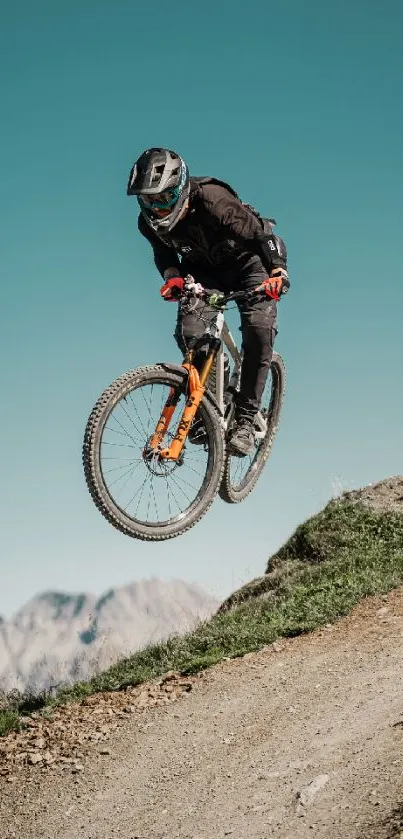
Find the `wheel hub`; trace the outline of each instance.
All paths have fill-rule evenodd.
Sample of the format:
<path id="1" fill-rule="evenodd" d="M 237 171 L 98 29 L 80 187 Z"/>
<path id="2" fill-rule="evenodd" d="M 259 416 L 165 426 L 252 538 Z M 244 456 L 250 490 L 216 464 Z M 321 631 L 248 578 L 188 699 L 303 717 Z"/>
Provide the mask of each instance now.
<path id="1" fill-rule="evenodd" d="M 143 451 L 143 459 L 148 470 L 152 474 L 157 477 L 166 477 L 173 473 L 176 469 L 182 465 L 184 460 L 184 448 L 183 448 L 179 457 L 177 460 L 169 460 L 166 458 L 161 457 L 162 446 L 161 445 L 156 449 L 152 448 L 148 442 Z M 174 435 L 168 432 L 168 446 L 170 445 Z M 167 448 L 166 444 L 163 448 Z"/>

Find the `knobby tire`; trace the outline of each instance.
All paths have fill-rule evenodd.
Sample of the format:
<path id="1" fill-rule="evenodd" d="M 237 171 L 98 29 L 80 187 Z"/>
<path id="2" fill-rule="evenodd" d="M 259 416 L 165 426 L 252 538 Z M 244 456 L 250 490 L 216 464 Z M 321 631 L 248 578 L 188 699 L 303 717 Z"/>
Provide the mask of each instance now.
<path id="1" fill-rule="evenodd" d="M 273 353 L 271 372 L 273 382 L 268 419 L 268 426 L 265 436 L 256 450 L 255 456 L 248 470 L 239 485 L 234 485 L 231 474 L 231 465 L 235 456 L 228 451 L 225 460 L 223 475 L 219 491 L 220 498 L 226 502 L 232 504 L 241 502 L 248 496 L 255 486 L 261 474 L 272 449 L 278 426 L 285 391 L 286 373 L 284 362 L 279 353 Z"/>
<path id="2" fill-rule="evenodd" d="M 170 521 L 147 523 L 130 516 L 117 504 L 109 492 L 103 476 L 101 460 L 101 446 L 103 430 L 115 406 L 132 392 L 145 385 L 160 384 L 179 389 L 182 394 L 186 393 L 187 375 L 185 371 L 171 371 L 158 364 L 135 369 L 127 372 L 114 381 L 99 397 L 89 417 L 85 431 L 82 456 L 85 478 L 91 497 L 101 513 L 113 526 L 126 535 L 142 540 L 160 541 L 179 536 L 194 526 L 208 510 L 219 490 L 223 472 L 225 456 L 225 446 L 223 430 L 219 415 L 207 397 L 203 397 L 197 413 L 204 421 L 207 437 L 207 447 L 208 466 L 202 487 L 187 511 Z"/>

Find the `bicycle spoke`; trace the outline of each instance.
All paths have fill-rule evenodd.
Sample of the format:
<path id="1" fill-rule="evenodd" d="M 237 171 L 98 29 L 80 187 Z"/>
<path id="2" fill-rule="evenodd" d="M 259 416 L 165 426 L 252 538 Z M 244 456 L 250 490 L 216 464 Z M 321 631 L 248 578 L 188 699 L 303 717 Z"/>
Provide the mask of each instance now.
<path id="1" fill-rule="evenodd" d="M 128 436 L 132 441 L 135 445 L 138 445 L 136 441 L 127 430 L 124 426 L 115 415 L 114 419 L 120 427 L 122 430 L 123 428 L 124 435 L 122 436 Z M 113 431 L 115 430 L 110 428 L 107 430 Z M 115 432 L 118 433 L 120 432 Z"/>
<path id="2" fill-rule="evenodd" d="M 170 517 L 172 517 L 172 513 L 170 495 L 170 486 L 168 481 L 167 484 L 167 496 L 168 508 Z"/>
<path id="3" fill-rule="evenodd" d="M 170 486 L 171 492 L 177 506 L 181 514 L 184 512 L 183 506 L 181 505 L 176 496 L 173 487 L 172 483 L 171 481 Z"/>
<path id="4" fill-rule="evenodd" d="M 139 492 L 140 494 L 140 500 L 141 498 L 142 492 L 146 483 L 150 476 L 147 474 L 143 482 L 139 488 L 136 491 L 127 504 L 124 509 L 128 510 L 127 509 L 134 500 L 138 494 Z"/>
<path id="5" fill-rule="evenodd" d="M 191 471 L 199 477 L 200 477 L 200 473 L 198 472 L 186 463 L 186 461 L 185 460 L 184 467 L 185 467 Z"/>
<path id="6" fill-rule="evenodd" d="M 132 424 L 138 434 L 141 436 L 143 434 L 139 430 L 135 424 L 133 419 L 128 412 L 125 406 L 122 403 L 121 407 L 124 413 Z M 144 432 L 144 433 L 146 437 L 146 432 Z"/>
<path id="7" fill-rule="evenodd" d="M 186 464 L 188 461 L 195 462 L 200 462 L 200 453 L 197 455 L 192 455 L 188 454 L 188 450 L 186 450 L 185 459 Z M 203 447 L 200 447 L 200 451 L 202 448 Z M 204 449 L 203 452 L 205 454 Z"/>
<path id="8" fill-rule="evenodd" d="M 196 490 L 197 488 L 192 484 L 187 481 L 182 477 L 181 478 L 181 482 L 183 483 L 190 488 Z"/>
<path id="9" fill-rule="evenodd" d="M 125 457 L 109 457 L 105 456 L 101 459 L 103 459 L 103 461 L 110 460 L 116 461 L 117 460 L 124 460 L 132 462 L 138 461 L 142 461 L 142 458 Z"/>
<path id="10" fill-rule="evenodd" d="M 151 480 L 151 485 L 153 498 L 156 515 L 157 519 L 158 517 L 158 510 L 157 505 L 154 488 L 153 483 Z"/>
<path id="11" fill-rule="evenodd" d="M 134 466 L 133 468 L 129 473 L 126 479 L 123 484 L 120 485 L 120 491 L 122 492 L 128 484 L 134 474 L 135 468 Z"/>
<path id="12" fill-rule="evenodd" d="M 142 390 L 141 388 L 141 394 L 145 403 L 147 409 L 149 414 L 149 420 L 152 417 L 150 408 L 146 401 L 143 388 Z M 151 385 L 151 391 L 150 400 L 151 402 L 152 393 L 154 385 Z"/>
<path id="13" fill-rule="evenodd" d="M 109 484 L 109 488 L 110 487 L 114 485 L 120 480 L 124 478 L 132 469 L 133 473 L 135 471 L 137 467 L 131 467 L 128 471 L 122 475 L 119 476 Z"/>
<path id="14" fill-rule="evenodd" d="M 150 435 L 150 427 L 152 419 L 152 415 L 150 410 L 149 414 L 149 418 L 147 428 L 147 439 L 149 439 Z M 153 383 L 151 387 L 150 402 L 152 401 L 152 400 L 154 385 Z"/>
<path id="15" fill-rule="evenodd" d="M 127 463 L 125 463 L 111 468 L 107 470 L 103 470 L 103 474 L 109 474 L 118 470 L 127 468 Z M 134 465 L 133 464 L 133 462 L 131 459 L 130 461 L 130 466 Z"/>
<path id="16" fill-rule="evenodd" d="M 104 431 L 105 434 L 105 431 L 111 432 L 125 437 L 129 436 L 126 430 L 123 434 L 123 432 L 116 429 L 110 427 L 106 425 Z M 125 445 L 123 444 L 117 444 L 109 443 L 106 441 L 102 441 L 101 445 Z M 135 444 L 134 448 L 138 448 L 138 444 Z M 116 420 L 115 416 L 113 419 Z"/>
<path id="17" fill-rule="evenodd" d="M 191 502 L 191 498 L 190 500 L 189 497 L 182 488 L 176 479 L 172 475 L 172 479 L 175 484 L 177 487 L 183 494 L 189 502 Z"/>
<path id="18" fill-rule="evenodd" d="M 141 419 L 137 409 L 133 402 L 132 395 L 133 394 L 129 394 L 129 397 L 135 411 L 136 415 L 136 416 L 138 419 L 142 428 L 142 433 L 143 433 L 146 438 L 147 436 L 146 430 L 145 430 Z"/>
<path id="19" fill-rule="evenodd" d="M 114 443 L 106 441 L 102 440 L 104 441 L 101 441 L 101 446 L 105 446 L 107 445 L 115 447 L 128 448 L 133 448 L 137 450 L 138 450 L 138 446 L 133 445 L 128 443 L 127 444 L 119 443 Z"/>

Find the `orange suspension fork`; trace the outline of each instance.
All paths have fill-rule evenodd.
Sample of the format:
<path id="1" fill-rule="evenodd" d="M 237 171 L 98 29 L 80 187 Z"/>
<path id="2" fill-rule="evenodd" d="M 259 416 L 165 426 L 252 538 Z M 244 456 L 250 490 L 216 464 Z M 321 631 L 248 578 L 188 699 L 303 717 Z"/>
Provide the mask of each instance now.
<path id="1" fill-rule="evenodd" d="M 157 425 L 154 434 L 148 443 L 152 449 L 156 449 L 162 442 L 164 436 L 169 426 L 177 404 L 180 394 L 175 388 L 171 388 Z"/>
<path id="2" fill-rule="evenodd" d="M 161 445 L 164 436 L 169 426 L 180 396 L 179 391 L 175 388 L 171 388 L 155 430 L 154 434 L 149 441 L 149 446 L 154 449 Z M 185 357 L 183 366 L 189 370 L 193 356 L 193 352 L 189 351 Z"/>
<path id="3" fill-rule="evenodd" d="M 189 371 L 189 395 L 180 421 L 174 438 L 169 448 L 163 449 L 160 453 L 160 457 L 172 460 L 177 460 L 180 455 L 190 427 L 205 391 L 205 385 L 211 370 L 214 360 L 215 354 L 212 352 L 207 358 L 200 374 L 190 361 L 186 360 L 182 366 Z"/>

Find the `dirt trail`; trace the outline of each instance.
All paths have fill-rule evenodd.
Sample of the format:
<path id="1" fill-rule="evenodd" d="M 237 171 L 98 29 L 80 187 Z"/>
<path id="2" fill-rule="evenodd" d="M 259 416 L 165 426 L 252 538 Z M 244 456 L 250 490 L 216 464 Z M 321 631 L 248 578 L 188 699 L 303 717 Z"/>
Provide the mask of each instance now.
<path id="1" fill-rule="evenodd" d="M 221 664 L 208 672 L 180 702 L 144 711 L 142 718 L 129 718 L 104 749 L 95 745 L 77 774 L 57 766 L 45 773 L 35 767 L 23 767 L 17 783 L 0 782 L 0 834 L 2 838 L 47 839 L 220 839 L 227 836 L 236 839 L 380 839 L 403 836 L 403 825 L 391 828 L 390 814 L 403 799 L 403 588 L 384 599 L 371 599 L 359 605 L 347 619 L 307 636 L 280 642 L 261 652 Z"/>

